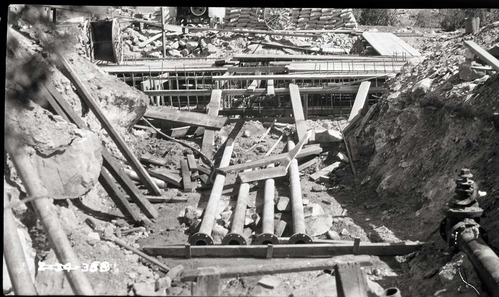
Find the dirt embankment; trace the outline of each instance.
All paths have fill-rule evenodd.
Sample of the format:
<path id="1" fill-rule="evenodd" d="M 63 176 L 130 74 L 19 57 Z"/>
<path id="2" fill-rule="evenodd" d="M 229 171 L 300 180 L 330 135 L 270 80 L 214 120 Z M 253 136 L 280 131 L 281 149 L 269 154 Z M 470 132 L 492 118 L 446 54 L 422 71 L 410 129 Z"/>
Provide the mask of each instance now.
<path id="1" fill-rule="evenodd" d="M 461 168 L 470 168 L 480 190 L 488 194 L 479 198 L 480 206 L 485 209 L 481 224 L 490 236 L 490 244 L 497 252 L 499 248 L 499 199 L 499 145 L 499 124 L 498 120 L 499 102 L 499 75 L 475 69 L 463 41 L 470 36 L 454 34 L 431 40 L 423 49 L 426 58 L 414 67 L 410 62 L 397 77 L 388 82 L 391 92 L 381 99 L 378 112 L 360 135 L 358 140 L 363 157 L 354 183 L 361 186 L 339 197 L 355 196 L 350 200 L 346 200 L 374 218 L 371 223 L 386 225 L 398 238 L 434 242 L 404 264 L 407 269 L 409 282 L 400 281 L 399 286 L 411 296 L 429 296 L 446 285 L 442 283 L 442 266 L 451 260 L 452 255 L 448 254 L 445 242 L 441 239 L 438 231 L 439 223 L 444 217 L 443 211 L 454 194 L 455 180 Z M 498 27 L 480 32 L 475 36 L 476 42 L 487 50 L 497 41 Z M 460 288 L 456 286 L 437 296 L 455 296 Z M 354 216 L 358 223 L 369 230 L 369 225 L 360 215 Z"/>

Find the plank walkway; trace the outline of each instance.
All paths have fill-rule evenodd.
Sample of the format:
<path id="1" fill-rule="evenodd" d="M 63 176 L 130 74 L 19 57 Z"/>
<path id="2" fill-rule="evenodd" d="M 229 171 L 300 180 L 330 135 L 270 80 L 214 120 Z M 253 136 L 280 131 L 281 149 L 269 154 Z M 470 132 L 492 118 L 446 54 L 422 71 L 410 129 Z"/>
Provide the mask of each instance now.
<path id="1" fill-rule="evenodd" d="M 365 40 L 382 56 L 397 56 L 406 55 L 407 57 L 418 56 L 422 55 L 418 51 L 401 39 L 392 33 L 382 32 L 364 32 L 362 35 Z"/>

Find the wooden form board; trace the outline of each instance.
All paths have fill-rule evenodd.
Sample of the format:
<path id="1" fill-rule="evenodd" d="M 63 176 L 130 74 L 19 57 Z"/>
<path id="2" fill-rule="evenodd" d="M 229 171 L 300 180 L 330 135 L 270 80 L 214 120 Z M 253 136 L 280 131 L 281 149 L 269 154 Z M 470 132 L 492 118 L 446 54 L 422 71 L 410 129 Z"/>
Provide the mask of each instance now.
<path id="1" fill-rule="evenodd" d="M 307 129 L 301 98 L 298 86 L 295 84 L 289 84 L 289 88 L 291 101 L 293 110 L 293 115 L 295 119 L 295 123 L 299 140 L 301 141 L 305 136 Z"/>
<path id="2" fill-rule="evenodd" d="M 144 246 L 142 249 L 150 255 L 168 257 L 186 257 L 187 254 L 193 257 L 246 257 L 267 258 L 269 246 L 265 245 L 254 245 L 240 246 L 218 245 L 192 246 L 178 245 L 166 245 L 164 246 Z M 280 244 L 272 246 L 272 258 L 295 258 L 318 257 L 329 257 L 337 255 L 354 254 L 354 244 L 315 244 Z M 357 254 L 363 254 L 381 256 L 390 256 L 406 254 L 419 250 L 423 244 L 421 243 L 404 242 L 398 243 L 377 243 L 361 242 L 358 247 Z"/>
<path id="3" fill-rule="evenodd" d="M 422 55 L 418 51 L 401 39 L 392 33 L 382 32 L 364 32 L 362 35 L 365 40 L 382 56 L 401 56 L 405 55 L 408 57 L 418 56 Z"/>
<path id="4" fill-rule="evenodd" d="M 367 97 L 371 82 L 367 81 L 361 83 L 356 96 L 351 112 L 349 116 L 348 121 L 352 121 L 356 116 L 362 113 L 366 106 L 367 102 Z"/>
<path id="5" fill-rule="evenodd" d="M 144 116 L 150 118 L 162 120 L 169 122 L 179 123 L 187 125 L 198 126 L 208 128 L 217 129 L 221 129 L 225 124 L 228 118 L 224 117 L 218 117 L 194 112 L 175 110 L 159 107 L 149 106 Z"/>

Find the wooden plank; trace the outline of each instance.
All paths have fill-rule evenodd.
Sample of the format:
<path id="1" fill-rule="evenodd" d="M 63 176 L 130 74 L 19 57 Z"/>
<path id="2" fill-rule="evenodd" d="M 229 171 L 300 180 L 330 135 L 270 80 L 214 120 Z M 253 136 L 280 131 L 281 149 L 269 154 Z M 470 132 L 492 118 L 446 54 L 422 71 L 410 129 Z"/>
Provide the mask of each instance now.
<path id="1" fill-rule="evenodd" d="M 357 161 L 361 158 L 359 158 L 358 146 L 357 142 L 356 137 L 347 137 L 346 140 L 348 141 L 351 154 L 351 160 L 356 161 Z"/>
<path id="2" fill-rule="evenodd" d="M 340 255 L 352 254 L 353 248 L 353 244 L 343 244 L 284 244 L 274 245 L 273 250 L 273 258 L 296 258 L 319 257 L 328 257 Z M 267 253 L 267 245 L 261 245 L 237 246 L 221 245 L 209 245 L 205 246 L 190 246 L 191 257 L 225 257 L 229 258 L 236 257 L 248 257 L 265 258 Z M 360 242 L 358 254 L 381 256 L 391 256 L 407 254 L 418 250 L 424 245 L 421 243 L 408 242 L 392 243 L 374 243 Z M 149 255 L 168 257 L 185 257 L 185 245 L 175 245 L 153 246 L 148 245 L 142 247 Z"/>
<path id="3" fill-rule="evenodd" d="M 311 166 L 316 164 L 317 163 L 317 159 L 315 158 L 299 165 L 298 170 L 301 171 Z"/>
<path id="4" fill-rule="evenodd" d="M 274 84 L 274 80 L 272 79 L 268 80 L 267 81 L 267 96 L 274 96 L 275 94 Z"/>
<path id="5" fill-rule="evenodd" d="M 195 158 L 193 154 L 187 154 L 187 158 L 188 166 L 190 171 L 197 171 L 198 169 L 197 163 Z"/>
<path id="6" fill-rule="evenodd" d="M 327 176 L 333 171 L 336 169 L 340 168 L 341 164 L 341 162 L 337 161 L 339 162 L 334 162 L 334 163 L 321 169 L 313 174 L 309 176 L 312 180 L 316 181 L 317 180 L 322 176 Z"/>
<path id="7" fill-rule="evenodd" d="M 365 40 L 381 55 L 385 56 L 404 55 L 404 53 L 408 56 L 420 56 L 419 52 L 404 41 L 392 33 L 382 32 L 364 32 L 362 35 Z"/>
<path id="8" fill-rule="evenodd" d="M 482 48 L 477 44 L 473 41 L 464 41 L 465 45 L 476 55 L 482 60 L 492 67 L 494 70 L 499 71 L 499 60 Z"/>
<path id="9" fill-rule="evenodd" d="M 113 200 L 124 214 L 130 216 L 137 222 L 141 220 L 139 214 L 131 207 L 122 193 L 116 186 L 110 175 L 112 175 L 125 191 L 148 217 L 153 218 L 157 217 L 157 212 L 153 206 L 147 201 L 139 191 L 131 179 L 123 173 L 121 169 L 111 156 L 106 147 L 102 146 L 102 154 L 104 162 L 104 167 L 108 169 L 109 173 L 102 168 L 101 171 L 102 178 L 100 182 L 104 182 L 107 186 L 108 193 L 109 193 Z M 84 122 L 55 88 L 49 83 L 44 85 L 47 90 L 59 105 L 66 115 L 65 118 L 69 119 L 81 129 L 89 130 L 88 126 Z"/>
<path id="10" fill-rule="evenodd" d="M 362 116 L 359 112 L 351 121 L 349 121 L 345 128 L 344 127 L 343 132 L 342 130 L 343 135 L 348 135 L 350 132 L 360 120 L 361 120 Z"/>
<path id="11" fill-rule="evenodd" d="M 151 37 L 143 42 L 139 43 L 138 46 L 139 48 L 143 48 L 152 42 L 162 37 L 163 34 L 161 33 L 159 33 Z"/>
<path id="12" fill-rule="evenodd" d="M 163 168 L 159 168 L 157 169 L 148 169 L 148 172 L 151 176 L 161 180 L 165 181 L 170 184 L 180 187 L 182 186 L 182 177 L 181 177 L 179 172 L 178 171 L 170 170 Z"/>
<path id="13" fill-rule="evenodd" d="M 290 83 L 289 86 L 291 102 L 293 110 L 293 115 L 295 119 L 295 123 L 298 137 L 299 140 L 302 140 L 305 136 L 307 132 L 307 129 L 304 115 L 303 110 L 301 98 L 298 85 Z"/>
<path id="14" fill-rule="evenodd" d="M 245 170 L 250 169 L 267 166 L 269 164 L 281 162 L 287 159 L 288 153 L 282 153 L 276 155 L 268 156 L 254 161 L 238 164 L 233 165 L 222 168 L 215 169 L 220 172 L 227 173 L 237 172 Z M 302 158 L 308 156 L 320 154 L 322 152 L 322 148 L 318 145 L 312 145 L 303 148 L 297 155 L 296 158 Z"/>
<path id="15" fill-rule="evenodd" d="M 225 267 L 218 267 L 219 270 L 220 278 L 225 278 L 244 277 L 273 274 L 287 273 L 311 271 L 328 269 L 332 270 L 338 262 L 336 259 L 308 259 L 306 260 L 300 260 L 285 262 L 279 260 L 277 261 L 268 261 L 272 263 L 264 264 L 244 265 L 240 265 Z M 181 282 L 194 281 L 199 274 L 202 268 L 194 269 L 184 270 L 181 277 Z M 368 263 L 364 264 L 368 266 Z"/>
<path id="16" fill-rule="evenodd" d="M 147 154 L 143 154 L 140 158 L 140 162 L 141 161 L 145 163 L 161 166 L 165 166 L 166 165 L 168 161 L 166 159 L 152 155 L 148 153 L 145 153 Z"/>
<path id="17" fill-rule="evenodd" d="M 182 159 L 180 164 L 181 166 L 182 182 L 184 191 L 188 192 L 192 192 L 195 188 L 194 182 L 192 181 L 191 180 L 191 174 L 189 169 L 188 162 L 186 159 Z"/>
<path id="18" fill-rule="evenodd" d="M 371 83 L 370 81 L 365 81 L 360 84 L 359 89 L 354 102 L 351 112 L 349 116 L 348 121 L 352 121 L 351 120 L 365 109 L 367 103 L 367 99 L 368 91 L 370 87 Z"/>
<path id="19" fill-rule="evenodd" d="M 326 86 L 322 87 L 300 87 L 300 94 L 344 94 L 357 93 L 359 87 L 355 86 L 351 86 L 344 85 L 331 87 Z M 204 89 L 200 89 L 196 90 L 160 90 L 144 91 L 145 94 L 149 96 L 200 96 L 209 96 L 212 94 L 212 90 Z M 268 88 L 258 88 L 251 92 L 246 89 L 222 89 L 222 96 L 260 95 L 264 96 L 268 94 Z M 383 93 L 387 91 L 387 89 L 383 87 L 373 87 L 369 89 L 368 93 L 373 94 Z M 289 94 L 289 89 L 287 88 L 274 88 L 274 94 Z M 272 79 L 267 81 L 273 81 Z"/>
<path id="20" fill-rule="evenodd" d="M 214 153 L 213 148 L 215 132 L 214 130 L 206 129 L 204 132 L 201 148 L 201 150 L 204 154 L 210 158 L 213 158 Z M 220 109 L 222 94 L 222 90 L 212 90 L 211 94 L 210 103 L 208 104 L 207 111 L 208 116 L 214 117 L 218 115 Z"/>
<path id="21" fill-rule="evenodd" d="M 175 203 L 186 202 L 189 200 L 185 197 L 171 197 L 155 196 L 145 195 L 146 199 L 151 203 Z M 128 195 L 127 199 L 131 201 L 131 199 Z"/>
<path id="22" fill-rule="evenodd" d="M 161 120 L 173 123 L 177 123 L 194 126 L 197 126 L 214 129 L 221 129 L 225 124 L 228 118 L 224 117 L 217 117 L 195 112 L 176 110 L 160 107 L 149 106 L 144 116 L 150 118 Z"/>
<path id="23" fill-rule="evenodd" d="M 360 124 L 358 129 L 356 130 L 355 137 L 358 137 L 360 134 L 364 129 L 366 125 L 369 121 L 373 115 L 376 110 L 377 106 L 377 102 L 376 104 L 372 105 L 369 109 L 365 116 L 363 118 Z"/>
<path id="24" fill-rule="evenodd" d="M 101 124 L 118 148 L 132 168 L 136 171 L 144 185 L 153 193 L 157 195 L 161 195 L 161 191 L 154 182 L 127 145 L 119 135 L 104 115 L 97 104 L 93 97 L 71 67 L 65 57 L 61 56 L 60 58 L 63 66 L 69 75 L 68 77 L 75 87 L 80 96 L 86 104 L 92 111 Z"/>
<path id="25" fill-rule="evenodd" d="M 367 290 L 367 282 L 365 277 L 360 267 L 360 264 L 355 262 L 349 262 L 345 263 L 338 263 L 335 267 L 335 275 L 338 297 L 368 297 Z"/>

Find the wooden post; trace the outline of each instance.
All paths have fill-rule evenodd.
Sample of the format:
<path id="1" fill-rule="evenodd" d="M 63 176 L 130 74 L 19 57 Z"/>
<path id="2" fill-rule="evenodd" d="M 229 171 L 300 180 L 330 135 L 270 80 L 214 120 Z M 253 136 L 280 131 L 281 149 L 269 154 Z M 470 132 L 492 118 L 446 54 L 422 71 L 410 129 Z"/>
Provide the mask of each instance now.
<path id="1" fill-rule="evenodd" d="M 165 27 L 165 7 L 161 7 L 161 15 L 162 33 L 162 43 L 163 57 L 166 58 L 166 44 Z"/>
<path id="2" fill-rule="evenodd" d="M 36 170 L 31 163 L 27 155 L 27 146 L 19 146 L 15 139 L 6 139 L 6 150 L 10 155 L 17 171 L 27 192 L 30 197 L 39 197 L 31 202 L 41 222 L 59 262 L 64 265 L 70 263 L 74 267 L 76 266 L 81 267 L 81 263 L 74 252 L 57 216 L 54 211 L 52 201 L 48 196 L 48 192 L 44 187 L 39 177 L 35 174 Z M 93 289 L 84 272 L 80 270 L 64 270 L 66 276 L 75 295 L 94 295 Z"/>
<path id="3" fill-rule="evenodd" d="M 338 263 L 335 267 L 335 275 L 338 297 L 368 297 L 367 290 L 367 282 L 358 262 L 348 262 L 346 263 Z"/>
<path id="4" fill-rule="evenodd" d="M 192 296 L 220 296 L 219 286 L 220 284 L 220 275 L 217 268 L 210 267 L 208 268 L 202 268 L 200 273 L 196 278 L 196 283 L 192 288 L 191 293 L 192 291 Z"/>
<path id="5" fill-rule="evenodd" d="M 6 207 L 10 206 L 5 188 L 4 190 L 4 224 L 3 228 L 4 232 L 3 239 L 3 252 L 5 257 L 5 261 L 14 292 L 17 295 L 37 295 L 37 292 L 33 283 L 19 237 L 17 230 L 17 226 L 11 209 Z"/>

